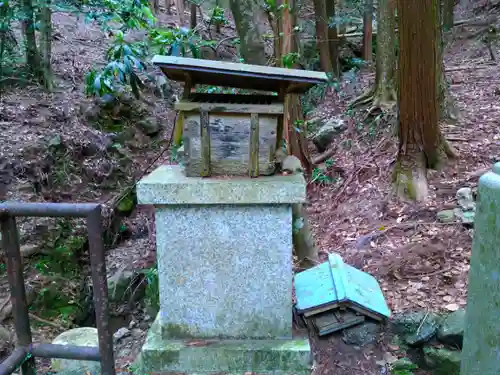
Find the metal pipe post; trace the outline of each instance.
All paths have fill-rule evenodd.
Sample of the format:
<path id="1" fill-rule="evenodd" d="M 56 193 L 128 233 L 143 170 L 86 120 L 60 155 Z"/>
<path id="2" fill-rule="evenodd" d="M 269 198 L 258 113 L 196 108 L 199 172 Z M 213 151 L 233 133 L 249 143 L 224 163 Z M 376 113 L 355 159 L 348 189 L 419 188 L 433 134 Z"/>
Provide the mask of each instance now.
<path id="1" fill-rule="evenodd" d="M 96 317 L 96 322 L 98 331 L 99 347 L 101 358 L 101 369 L 102 375 L 115 375 L 115 369 L 113 347 L 113 337 L 109 325 L 108 287 L 107 286 L 105 256 L 102 236 L 101 213 L 101 207 L 99 204 L 87 217 L 87 225 L 89 245 L 89 250 L 91 266 L 91 273 L 93 284 L 93 295 Z"/>
<path id="2" fill-rule="evenodd" d="M 32 342 L 32 336 L 30 326 L 23 270 L 24 270 L 22 258 L 21 258 L 18 234 L 15 218 L 9 215 L 0 215 L 0 219 L 2 234 L 2 244 L 5 254 L 12 306 L 12 313 L 19 345 L 23 347 L 28 347 Z M 36 375 L 36 370 L 34 358 L 30 358 L 25 361 L 21 367 L 23 375 Z"/>

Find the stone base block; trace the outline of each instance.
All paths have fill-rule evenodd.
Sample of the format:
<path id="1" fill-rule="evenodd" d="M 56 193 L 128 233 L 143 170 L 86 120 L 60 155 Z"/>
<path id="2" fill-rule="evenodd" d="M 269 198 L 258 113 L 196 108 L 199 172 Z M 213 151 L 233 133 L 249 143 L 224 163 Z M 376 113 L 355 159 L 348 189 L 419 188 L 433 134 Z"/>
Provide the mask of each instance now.
<path id="1" fill-rule="evenodd" d="M 160 333 L 159 321 L 158 318 L 149 332 L 137 364 L 141 369 L 141 374 L 167 374 L 212 375 L 216 374 L 243 375 L 250 372 L 260 375 L 310 375 L 312 365 L 312 356 L 308 338 L 296 338 L 289 340 L 173 340 L 163 339 Z"/>

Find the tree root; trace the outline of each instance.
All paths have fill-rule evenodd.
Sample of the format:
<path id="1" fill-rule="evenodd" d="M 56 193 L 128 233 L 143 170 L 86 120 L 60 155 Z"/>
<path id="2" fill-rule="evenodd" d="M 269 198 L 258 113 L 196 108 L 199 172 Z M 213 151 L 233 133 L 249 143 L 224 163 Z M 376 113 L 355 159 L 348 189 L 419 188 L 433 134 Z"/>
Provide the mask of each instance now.
<path id="1" fill-rule="evenodd" d="M 397 99 L 397 95 L 394 89 L 381 90 L 376 88 L 371 88 L 373 89 L 368 90 L 349 104 L 349 108 L 362 107 L 369 106 L 366 112 L 365 119 L 366 119 L 372 116 L 377 112 L 384 111 L 392 107 L 396 103 Z"/>
<path id="2" fill-rule="evenodd" d="M 348 106 L 348 108 L 353 108 L 366 105 L 373 101 L 375 92 L 375 88 L 371 88 L 363 93 L 362 95 L 352 101 Z"/>

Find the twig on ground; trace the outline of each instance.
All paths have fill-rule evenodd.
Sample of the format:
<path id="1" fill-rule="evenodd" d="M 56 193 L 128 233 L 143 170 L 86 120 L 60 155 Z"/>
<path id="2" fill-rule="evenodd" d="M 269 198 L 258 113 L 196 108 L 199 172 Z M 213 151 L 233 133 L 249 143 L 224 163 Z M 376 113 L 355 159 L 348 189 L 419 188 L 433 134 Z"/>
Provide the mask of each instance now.
<path id="1" fill-rule="evenodd" d="M 419 334 L 424 322 L 425 322 L 429 314 L 429 309 L 427 309 L 426 314 L 420 323 L 419 327 L 417 328 L 416 335 L 418 335 Z"/>
<path id="2" fill-rule="evenodd" d="M 65 331 L 67 328 L 59 324 L 43 319 L 32 313 L 29 313 L 29 317 L 33 319 L 38 321 L 38 322 L 46 324 L 58 329 Z"/>

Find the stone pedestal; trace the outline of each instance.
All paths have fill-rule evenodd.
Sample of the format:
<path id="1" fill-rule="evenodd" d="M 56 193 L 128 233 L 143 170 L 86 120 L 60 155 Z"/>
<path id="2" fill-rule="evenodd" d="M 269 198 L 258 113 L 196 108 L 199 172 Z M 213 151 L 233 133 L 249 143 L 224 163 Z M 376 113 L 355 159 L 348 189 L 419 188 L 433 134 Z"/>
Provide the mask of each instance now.
<path id="1" fill-rule="evenodd" d="M 500 368 L 500 232 L 500 163 L 496 163 L 492 172 L 488 172 L 479 179 L 478 201 L 474 227 L 475 227 L 469 275 L 468 298 L 462 355 L 461 375 L 493 375 L 499 374 Z"/>
<path id="2" fill-rule="evenodd" d="M 255 178 L 187 178 L 179 166 L 162 166 L 138 183 L 137 194 L 139 203 L 154 205 L 155 211 L 158 269 L 160 292 L 160 311 L 143 347 L 141 358 L 144 373 L 168 373 L 205 374 L 224 373 L 243 375 L 246 371 L 260 374 L 309 374 L 312 365 L 308 339 L 292 337 L 292 204 L 305 202 L 306 186 L 303 176 L 276 176 Z"/>

